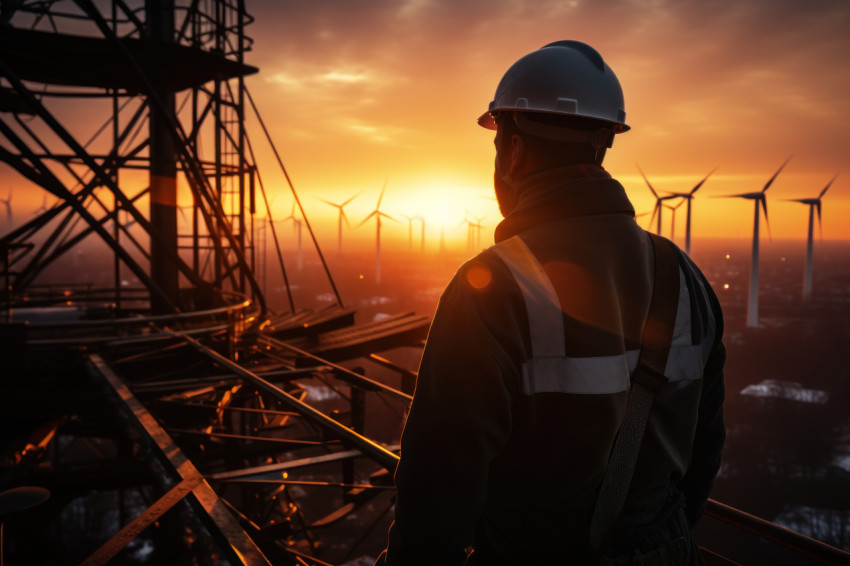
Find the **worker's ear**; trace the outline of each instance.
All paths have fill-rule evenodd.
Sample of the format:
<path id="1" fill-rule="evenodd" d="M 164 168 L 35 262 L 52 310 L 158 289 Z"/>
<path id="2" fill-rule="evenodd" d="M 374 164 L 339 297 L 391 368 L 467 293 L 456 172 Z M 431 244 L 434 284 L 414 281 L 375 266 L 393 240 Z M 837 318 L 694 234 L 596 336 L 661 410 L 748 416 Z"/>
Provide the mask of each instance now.
<path id="1" fill-rule="evenodd" d="M 525 143 L 521 136 L 517 134 L 513 134 L 511 138 L 511 159 L 509 172 L 512 176 L 515 172 L 522 164 L 525 157 Z"/>

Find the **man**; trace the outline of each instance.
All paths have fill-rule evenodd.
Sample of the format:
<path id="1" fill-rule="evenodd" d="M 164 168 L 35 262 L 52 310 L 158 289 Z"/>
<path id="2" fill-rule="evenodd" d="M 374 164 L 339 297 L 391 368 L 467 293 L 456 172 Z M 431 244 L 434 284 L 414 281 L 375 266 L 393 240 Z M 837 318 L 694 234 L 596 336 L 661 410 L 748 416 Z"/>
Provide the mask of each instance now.
<path id="1" fill-rule="evenodd" d="M 627 131 L 620 83 L 598 53 L 583 43 L 561 40 L 520 58 L 505 74 L 480 125 L 496 130 L 495 190 L 504 219 L 495 230 L 496 244 L 462 266 L 443 294 L 425 348 L 411 410 L 402 437 L 400 462 L 396 472 L 397 502 L 388 547 L 377 564 L 482 565 L 615 564 L 698 564 L 702 562 L 689 529 L 700 516 L 719 465 L 725 431 L 722 418 L 724 349 L 721 342 L 722 317 L 717 299 L 702 274 L 676 247 L 672 267 L 679 266 L 679 291 L 672 343 L 664 374 L 670 381 L 656 394 L 623 510 L 599 550 L 590 544 L 591 519 L 612 449 L 623 420 L 654 285 L 655 256 L 649 235 L 634 222 L 634 211 L 621 185 L 600 166 L 614 135 Z"/>

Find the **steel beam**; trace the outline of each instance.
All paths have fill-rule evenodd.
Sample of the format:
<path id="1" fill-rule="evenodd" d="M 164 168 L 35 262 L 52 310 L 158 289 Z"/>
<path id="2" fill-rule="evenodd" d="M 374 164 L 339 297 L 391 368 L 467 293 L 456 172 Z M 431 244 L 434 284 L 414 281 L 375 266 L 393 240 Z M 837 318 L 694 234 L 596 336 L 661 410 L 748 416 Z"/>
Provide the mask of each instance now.
<path id="1" fill-rule="evenodd" d="M 365 456 L 374 460 L 389 471 L 393 473 L 398 461 L 398 456 L 386 448 L 366 437 L 359 434 L 314 408 L 291 395 L 282 389 L 209 348 L 189 336 L 174 333 L 175 338 L 179 336 L 191 344 L 194 348 L 214 361 L 221 366 L 246 379 L 255 387 L 266 392 L 326 431 L 357 448 Z"/>
<path id="2" fill-rule="evenodd" d="M 370 391 L 386 393 L 400 400 L 410 403 L 412 400 L 412 396 L 379 382 L 366 377 L 344 367 L 326 360 L 305 350 L 273 338 L 261 334 L 258 338 L 258 342 L 279 348 L 283 348 L 302 356 L 312 359 L 320 364 L 332 368 L 340 379 L 354 385 Z"/>
<path id="3" fill-rule="evenodd" d="M 732 526 L 754 534 L 760 537 L 786 547 L 821 562 L 829 564 L 850 564 L 850 553 L 826 544 L 822 542 L 792 530 L 711 499 L 708 499 L 705 514 L 715 518 Z"/>
<path id="4" fill-rule="evenodd" d="M 90 372 L 104 381 L 107 386 L 123 403 L 123 408 L 129 412 L 140 431 L 150 439 L 172 471 L 180 478 L 180 482 L 164 498 L 163 507 L 170 502 L 168 508 L 177 501 L 187 498 L 201 513 L 210 531 L 221 543 L 231 563 L 249 565 L 271 565 L 269 561 L 246 532 L 242 528 L 202 475 L 155 419 L 135 397 L 124 382 L 117 376 L 100 356 L 95 354 L 88 357 Z M 138 526 L 132 523 L 126 527 L 128 532 L 121 531 L 106 544 L 124 547 L 133 537 L 127 538 L 128 534 L 134 533 Z M 191 489 L 185 493 L 173 490 L 182 486 Z M 92 561 L 91 565 L 104 563 Z M 165 507 L 157 516 L 165 512 Z M 177 499 L 171 503 L 171 498 Z"/>

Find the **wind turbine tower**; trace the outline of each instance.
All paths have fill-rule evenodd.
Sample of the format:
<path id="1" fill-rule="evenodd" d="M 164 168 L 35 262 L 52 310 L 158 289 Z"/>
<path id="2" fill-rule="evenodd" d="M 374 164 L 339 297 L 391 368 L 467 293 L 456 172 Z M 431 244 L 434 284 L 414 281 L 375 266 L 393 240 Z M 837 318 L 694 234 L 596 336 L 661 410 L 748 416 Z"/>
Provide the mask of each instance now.
<path id="1" fill-rule="evenodd" d="M 302 240 L 302 223 L 300 219 L 295 216 L 295 209 L 296 203 L 293 202 L 290 215 L 280 221 L 283 222 L 290 220 L 293 222 L 293 227 L 297 235 L 297 267 L 298 271 L 302 271 L 303 265 Z"/>
<path id="2" fill-rule="evenodd" d="M 684 199 L 679 201 L 675 206 L 671 205 L 664 205 L 664 207 L 671 211 L 671 221 L 670 240 L 675 242 L 676 215 L 677 210 L 685 201 Z"/>
<path id="3" fill-rule="evenodd" d="M 470 214 L 475 221 L 476 221 L 473 227 L 475 234 L 475 240 L 474 242 L 476 250 L 480 248 L 480 235 L 483 228 L 482 222 L 486 215 L 479 217 L 474 216 Z"/>
<path id="4" fill-rule="evenodd" d="M 475 223 L 470 217 L 471 215 L 467 209 L 464 219 L 459 226 L 466 225 L 467 229 L 467 250 L 470 254 L 474 249 L 474 231 Z"/>
<path id="5" fill-rule="evenodd" d="M 416 218 L 417 220 L 417 216 L 409 216 L 402 214 L 402 215 L 408 222 L 408 247 L 409 251 L 412 251 L 412 244 L 413 222 Z"/>
<path id="6" fill-rule="evenodd" d="M 362 225 L 374 216 L 376 220 L 376 282 L 380 284 L 381 278 L 381 240 L 380 236 L 381 230 L 381 218 L 384 217 L 394 221 L 399 222 L 395 218 L 380 211 L 380 207 L 385 191 L 387 184 L 386 180 L 383 186 L 375 209 L 355 227 L 357 228 Z"/>
<path id="7" fill-rule="evenodd" d="M 646 183 L 656 200 L 656 203 L 651 216 L 649 224 L 650 226 L 657 213 L 657 224 L 656 233 L 661 236 L 662 230 L 662 218 L 663 202 L 677 197 L 673 195 L 659 196 L 657 192 L 653 187 L 644 173 L 639 166 L 636 165 Z"/>
<path id="8" fill-rule="evenodd" d="M 803 296 L 804 300 L 810 299 L 812 292 L 813 268 L 813 238 L 814 216 L 815 208 L 817 211 L 818 224 L 822 232 L 822 204 L 821 200 L 839 174 L 836 174 L 822 190 L 818 196 L 814 198 L 802 199 L 789 199 L 793 202 L 797 202 L 805 204 L 809 207 L 809 213 L 807 237 L 807 247 L 806 264 L 804 278 Z"/>
<path id="9" fill-rule="evenodd" d="M 758 327 L 758 316 L 759 298 L 758 294 L 759 280 L 759 229 L 760 205 L 764 213 L 765 221 L 769 231 L 769 224 L 766 200 L 766 192 L 778 175 L 790 160 L 790 156 L 769 180 L 761 191 L 757 192 L 729 195 L 725 198 L 742 198 L 754 201 L 754 212 L 753 235 L 748 305 L 747 306 L 747 327 Z"/>
<path id="10" fill-rule="evenodd" d="M 342 253 L 342 234 L 343 220 L 350 229 L 350 225 L 347 217 L 344 212 L 344 208 L 360 194 L 359 192 L 341 203 L 336 203 L 320 198 L 321 201 L 329 205 L 338 209 L 338 253 Z"/>
<path id="11" fill-rule="evenodd" d="M 686 212 L 685 243 L 685 251 L 689 256 L 691 252 L 691 217 L 692 201 L 696 192 L 701 188 L 706 181 L 716 170 L 716 168 L 710 172 L 696 185 L 688 192 L 681 193 L 671 192 L 667 193 L 672 197 L 678 197 L 687 200 Z"/>

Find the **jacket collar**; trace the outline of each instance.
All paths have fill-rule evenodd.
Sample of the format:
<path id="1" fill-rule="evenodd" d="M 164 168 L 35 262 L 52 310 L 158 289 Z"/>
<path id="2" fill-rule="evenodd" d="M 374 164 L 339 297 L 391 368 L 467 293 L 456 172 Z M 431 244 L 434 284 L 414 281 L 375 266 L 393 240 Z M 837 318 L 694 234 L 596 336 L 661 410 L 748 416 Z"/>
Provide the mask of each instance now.
<path id="1" fill-rule="evenodd" d="M 543 171 L 526 177 L 517 183 L 520 196 L 516 207 L 495 229 L 495 243 L 500 242 L 535 226 L 558 220 L 582 216 L 605 214 L 625 214 L 634 217 L 635 212 L 621 184 L 612 178 L 600 165 L 571 165 L 565 167 Z"/>

